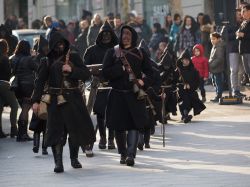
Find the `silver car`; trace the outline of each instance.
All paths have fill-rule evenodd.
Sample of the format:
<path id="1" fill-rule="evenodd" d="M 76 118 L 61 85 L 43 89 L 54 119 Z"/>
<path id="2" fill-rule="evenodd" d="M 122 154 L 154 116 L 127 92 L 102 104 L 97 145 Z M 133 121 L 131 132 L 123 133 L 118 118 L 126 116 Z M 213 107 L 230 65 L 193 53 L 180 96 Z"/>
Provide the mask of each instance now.
<path id="1" fill-rule="evenodd" d="M 37 39 L 38 39 L 41 34 L 44 38 L 45 37 L 46 31 L 47 30 L 31 29 L 21 29 L 19 30 L 12 30 L 12 34 L 16 36 L 18 39 L 18 41 L 23 40 L 25 40 L 29 42 L 31 46 L 32 47 L 33 47 L 36 40 Z"/>

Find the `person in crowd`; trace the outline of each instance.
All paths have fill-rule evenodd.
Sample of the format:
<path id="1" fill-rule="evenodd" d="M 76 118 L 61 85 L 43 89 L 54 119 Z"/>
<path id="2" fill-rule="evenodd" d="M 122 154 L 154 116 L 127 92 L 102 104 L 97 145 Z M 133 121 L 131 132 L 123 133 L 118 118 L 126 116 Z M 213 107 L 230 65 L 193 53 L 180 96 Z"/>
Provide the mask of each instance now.
<path id="1" fill-rule="evenodd" d="M 210 58 L 209 57 L 211 51 L 212 45 L 210 39 L 210 34 L 214 32 L 214 24 L 213 26 L 209 15 L 205 14 L 202 18 L 201 21 L 199 29 L 200 29 L 200 38 L 201 36 L 200 41 L 201 43 L 204 48 L 204 55 L 206 58 Z"/>
<path id="2" fill-rule="evenodd" d="M 142 37 L 142 28 L 140 23 L 138 23 L 138 15 L 136 11 L 134 10 L 132 11 L 128 14 L 128 18 L 127 25 L 131 26 L 137 33 L 138 34 L 138 38 L 137 43 L 139 43 L 141 41 Z"/>
<path id="3" fill-rule="evenodd" d="M 183 122 L 186 123 L 190 122 L 193 116 L 188 114 L 192 108 L 193 110 L 193 114 L 196 115 L 200 114 L 206 107 L 205 106 L 199 98 L 198 95 L 197 91 L 196 91 L 199 86 L 199 79 L 200 81 L 199 73 L 195 68 L 192 62 L 190 54 L 188 49 L 185 49 L 181 54 L 177 61 L 177 66 L 175 78 L 177 83 L 179 83 L 178 86 L 179 102 L 178 100 L 180 112 L 181 113 Z"/>
<path id="4" fill-rule="evenodd" d="M 49 45 L 50 50 L 47 56 L 48 58 L 47 63 L 41 63 L 38 74 L 38 77 L 35 83 L 35 87 L 32 99 L 33 106 L 32 106 L 34 114 L 38 114 L 39 107 L 39 103 L 44 92 L 45 85 L 47 82 L 48 92 L 50 96 L 50 104 L 48 104 L 48 112 L 46 136 L 46 145 L 51 146 L 55 164 L 54 172 L 59 173 L 64 172 L 63 159 L 62 152 L 63 154 L 63 147 L 66 143 L 67 137 L 69 135 L 68 139 L 70 152 L 71 166 L 74 168 L 82 168 L 81 164 L 78 160 L 78 156 L 79 146 L 83 146 L 91 144 L 95 141 L 95 134 L 92 122 L 83 99 L 81 92 L 78 86 L 80 80 L 84 81 L 90 78 L 90 73 L 87 68 L 83 63 L 80 57 L 77 53 L 70 53 L 70 44 L 61 34 L 61 33 L 53 29 L 50 36 Z"/>
<path id="5" fill-rule="evenodd" d="M 103 23 L 102 24 L 101 16 L 99 14 L 95 14 L 92 20 L 91 19 L 91 23 L 88 34 L 87 39 L 88 46 L 94 45 L 98 34 L 101 27 Z"/>
<path id="6" fill-rule="evenodd" d="M 89 22 L 86 20 L 82 20 L 79 24 L 81 29 L 81 33 L 77 38 L 75 44 L 75 46 L 77 49 L 81 58 L 83 58 L 83 56 L 88 46 L 87 41 L 87 36 L 89 28 Z"/>
<path id="7" fill-rule="evenodd" d="M 43 20 L 44 24 L 47 29 L 46 33 L 45 35 L 47 40 L 51 39 L 50 38 L 50 34 L 53 28 L 60 29 L 60 25 L 57 21 L 53 21 L 51 16 L 47 15 L 48 16 L 45 16 Z"/>
<path id="8" fill-rule="evenodd" d="M 183 53 L 181 52 L 185 49 L 188 49 L 190 54 L 192 54 L 192 50 L 194 45 L 198 43 L 199 43 L 199 39 L 196 22 L 195 21 L 191 16 L 187 15 L 184 18 L 183 23 L 180 29 L 179 38 L 179 53 Z"/>
<path id="9" fill-rule="evenodd" d="M 210 39 L 213 46 L 211 52 L 209 60 L 209 72 L 212 73 L 212 77 L 215 84 L 216 90 L 216 94 L 215 98 L 210 101 L 214 102 L 219 102 L 219 100 L 222 96 L 223 90 L 223 82 L 224 62 L 224 55 L 225 53 L 224 44 L 221 38 L 221 34 L 216 32 L 210 34 Z"/>
<path id="10" fill-rule="evenodd" d="M 227 47 L 229 48 L 229 57 L 230 73 L 230 77 L 232 93 L 233 96 L 239 97 L 246 96 L 240 92 L 241 80 L 243 72 L 243 65 L 241 57 L 240 59 L 239 48 L 239 40 L 236 39 L 236 32 L 239 28 L 241 23 L 242 23 L 241 9 L 236 9 L 236 23 L 234 24 L 230 24 L 228 27 L 228 43 Z"/>
<path id="11" fill-rule="evenodd" d="M 236 37 L 239 41 L 239 52 L 241 56 L 243 62 L 244 70 L 247 76 L 247 77 L 245 78 L 249 80 L 250 76 L 250 37 L 250 4 L 245 4 L 247 5 L 243 5 L 241 9 L 241 13 L 242 15 L 243 21 L 236 33 Z"/>
<path id="12" fill-rule="evenodd" d="M 147 24 L 146 19 L 141 16 L 137 16 L 136 18 L 136 22 L 137 22 L 141 29 L 141 39 L 142 39 L 148 44 L 152 35 L 152 31 L 149 25 Z"/>
<path id="13" fill-rule="evenodd" d="M 4 25 L 11 30 L 19 29 L 18 28 L 18 20 L 16 15 L 12 15 L 8 16 L 8 17 L 5 22 Z"/>
<path id="14" fill-rule="evenodd" d="M 166 15 L 168 16 L 165 17 L 165 24 L 164 28 L 167 34 L 169 35 L 170 34 L 170 30 L 173 23 L 173 19 L 170 13 Z"/>
<path id="15" fill-rule="evenodd" d="M 2 115 L 3 109 L 5 105 L 10 106 L 11 109 L 10 114 L 10 119 L 11 129 L 10 134 L 11 138 L 14 138 L 17 134 L 17 125 L 16 127 L 17 117 L 18 105 L 14 92 L 10 90 L 10 83 L 9 83 L 11 76 L 11 68 L 8 57 L 8 44 L 6 40 L 2 39 L 0 39 L 0 138 L 4 138 L 8 135 L 4 133 L 2 127 Z"/>
<path id="16" fill-rule="evenodd" d="M 204 86 L 205 81 L 207 80 L 209 75 L 208 60 L 204 55 L 204 49 L 202 45 L 201 44 L 197 44 L 193 47 L 193 51 L 192 62 L 195 68 L 199 73 L 200 77 L 199 84 L 200 82 L 199 87 L 201 94 L 202 98 L 202 102 L 206 102 L 206 92 Z"/>
<path id="17" fill-rule="evenodd" d="M 107 19 L 106 19 L 110 25 L 113 30 L 114 28 L 114 14 L 115 13 L 111 12 L 107 14 Z"/>
<path id="18" fill-rule="evenodd" d="M 40 142 L 40 136 L 41 132 L 43 134 L 42 145 L 42 154 L 44 155 L 48 155 L 47 148 L 45 141 L 45 137 L 46 127 L 47 120 L 41 119 L 34 113 L 32 115 L 31 121 L 28 129 L 34 132 L 33 137 L 33 149 L 32 149 L 34 153 L 38 153 L 39 152 Z M 46 59 L 45 61 L 46 55 L 47 55 L 49 50 L 48 47 L 48 42 L 45 38 L 40 35 L 39 39 L 37 39 L 33 48 L 33 50 L 35 53 L 35 59 L 34 59 L 38 66 L 38 67 L 42 66 L 39 64 L 43 63 L 47 63 Z"/>
<path id="19" fill-rule="evenodd" d="M 180 14 L 176 13 L 175 15 L 174 13 L 173 23 L 170 29 L 169 38 L 169 40 L 170 42 L 174 52 L 177 53 L 179 49 L 179 34 L 181 23 L 182 22 Z"/>
<path id="20" fill-rule="evenodd" d="M 121 36 L 120 35 L 120 31 L 123 24 L 121 19 L 120 14 L 117 14 L 114 19 L 114 31 L 117 37 Z"/>
<path id="21" fill-rule="evenodd" d="M 197 25 L 199 28 L 202 24 L 202 20 L 204 16 L 204 13 L 201 12 L 197 14 L 196 23 L 197 21 Z"/>
<path id="22" fill-rule="evenodd" d="M 16 36 L 12 35 L 12 31 L 9 27 L 2 24 L 0 26 L 0 39 L 5 39 L 7 41 L 9 49 L 8 52 L 8 56 L 9 56 L 13 55 L 13 51 L 14 52 L 18 42 L 18 40 Z"/>
<path id="23" fill-rule="evenodd" d="M 28 136 L 27 128 L 29 119 L 29 109 L 30 111 L 32 105 L 31 102 L 31 96 L 34 88 L 35 74 L 38 68 L 38 66 L 35 62 L 31 55 L 31 48 L 29 42 L 24 40 L 20 40 L 18 44 L 15 51 L 13 56 L 10 57 L 11 61 L 11 65 L 13 70 L 13 73 L 18 81 L 17 80 L 18 84 L 16 91 L 15 89 L 15 94 L 19 104 L 21 108 L 21 112 L 18 119 L 18 132 L 17 136 L 16 141 L 20 142 L 25 141 L 30 141 L 33 139 Z"/>
<path id="24" fill-rule="evenodd" d="M 71 45 L 74 45 L 75 43 L 75 37 L 74 33 L 75 29 L 75 23 L 72 21 L 70 21 L 67 25 L 67 35 L 66 39 L 69 41 Z"/>
<path id="25" fill-rule="evenodd" d="M 145 125 L 148 121 L 147 113 L 144 99 L 140 96 L 138 99 L 137 89 L 133 90 L 133 88 L 136 84 L 138 88 L 145 87 L 151 83 L 153 72 L 149 57 L 145 53 L 143 50 L 138 50 L 137 45 L 137 33 L 132 27 L 125 25 L 121 28 L 120 43 L 112 49 L 108 50 L 103 61 L 103 76 L 109 81 L 112 88 L 109 95 L 106 113 L 106 123 L 108 128 L 115 131 L 115 136 L 119 154 L 121 155 L 120 164 L 126 164 L 129 166 L 134 166 L 136 154 L 139 131 L 143 132 Z M 142 71 L 145 75 L 144 79 L 142 76 Z"/>
<path id="26" fill-rule="evenodd" d="M 102 64 L 103 60 L 104 57 L 108 49 L 112 48 L 116 45 L 118 44 L 118 39 L 115 34 L 109 23 L 106 20 L 105 22 L 101 28 L 96 40 L 95 45 L 93 45 L 87 49 L 85 54 L 84 57 L 84 64 L 87 65 L 98 64 Z M 103 90 L 99 90 L 97 94 L 96 99 L 94 106 L 93 111 L 97 116 L 97 127 L 99 130 L 100 138 L 99 145 L 99 149 L 106 149 L 107 139 L 106 133 L 105 118 L 105 112 L 107 104 L 108 94 L 111 91 L 108 89 L 101 89 Z M 108 149 L 115 149 L 114 138 L 114 131 L 110 129 L 108 135 Z M 102 87 L 107 87 L 108 85 L 107 80 L 106 80 L 102 78 L 101 71 L 99 75 Z"/>
<path id="27" fill-rule="evenodd" d="M 155 55 L 157 48 L 158 50 L 159 43 L 165 40 L 164 33 L 162 31 L 161 24 L 159 23 L 154 23 L 153 26 L 153 34 L 149 42 L 148 46 L 151 53 L 153 59 L 155 59 L 156 53 Z"/>

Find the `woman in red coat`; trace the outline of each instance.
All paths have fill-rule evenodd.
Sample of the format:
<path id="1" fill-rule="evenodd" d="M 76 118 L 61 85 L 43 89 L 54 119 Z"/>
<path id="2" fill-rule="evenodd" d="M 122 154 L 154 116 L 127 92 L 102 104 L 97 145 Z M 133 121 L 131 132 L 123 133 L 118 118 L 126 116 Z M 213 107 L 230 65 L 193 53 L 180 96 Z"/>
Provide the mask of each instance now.
<path id="1" fill-rule="evenodd" d="M 198 44 L 193 47 L 193 52 L 192 61 L 196 70 L 199 72 L 200 78 L 200 83 L 199 88 L 201 92 L 202 100 L 202 102 L 205 102 L 206 100 L 206 95 L 204 86 L 204 82 L 208 79 L 209 72 L 208 67 L 208 60 L 204 55 L 204 49 L 202 45 L 200 44 Z"/>

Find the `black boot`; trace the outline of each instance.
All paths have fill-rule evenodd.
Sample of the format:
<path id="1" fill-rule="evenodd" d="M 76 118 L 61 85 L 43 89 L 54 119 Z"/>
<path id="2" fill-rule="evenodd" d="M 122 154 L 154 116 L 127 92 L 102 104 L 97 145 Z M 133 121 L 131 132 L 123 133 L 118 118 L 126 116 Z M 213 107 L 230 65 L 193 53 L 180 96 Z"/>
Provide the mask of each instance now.
<path id="1" fill-rule="evenodd" d="M 114 142 L 114 130 L 109 130 L 108 144 L 108 149 L 116 149 Z"/>
<path id="2" fill-rule="evenodd" d="M 99 130 L 100 138 L 99 145 L 99 149 L 106 149 L 107 140 L 106 139 L 106 128 L 104 122 L 104 118 L 99 115 L 97 115 L 97 125 Z"/>
<path id="3" fill-rule="evenodd" d="M 33 134 L 33 149 L 32 149 L 34 153 L 38 153 L 39 149 L 40 139 L 40 133 L 36 132 Z"/>
<path id="4" fill-rule="evenodd" d="M 148 130 L 145 130 L 144 134 L 144 138 L 145 148 L 150 148 L 150 143 L 149 145 L 150 139 L 150 129 L 146 129 Z"/>
<path id="5" fill-rule="evenodd" d="M 137 130 L 130 130 L 129 132 L 128 130 L 127 141 L 127 146 L 128 144 L 127 153 L 127 157 L 126 162 L 127 166 L 134 166 L 135 162 L 134 161 L 135 156 L 136 158 L 136 153 L 138 141 L 139 133 Z"/>
<path id="6" fill-rule="evenodd" d="M 71 141 L 70 140 L 69 138 L 68 140 L 70 153 L 71 165 L 72 167 L 76 169 L 78 168 L 82 168 L 82 166 L 80 162 L 78 160 L 79 146 L 77 145 L 73 145 Z"/>
<path id="7" fill-rule="evenodd" d="M 13 138 L 16 136 L 17 136 L 17 126 L 15 125 L 16 126 L 11 126 L 11 128 L 10 137 Z"/>
<path id="8" fill-rule="evenodd" d="M 48 155 L 47 147 L 45 139 L 45 133 L 43 133 L 43 137 L 42 146 L 42 154 L 44 155 Z"/>
<path id="9" fill-rule="evenodd" d="M 27 129 L 28 121 L 23 120 L 19 120 L 18 123 L 18 131 L 16 141 L 19 142 L 27 141 L 31 141 L 33 140 L 32 138 L 28 136 Z"/>
<path id="10" fill-rule="evenodd" d="M 144 137 L 143 133 L 139 133 L 138 144 L 137 146 L 139 150 L 143 151 L 144 141 Z"/>
<path id="11" fill-rule="evenodd" d="M 98 147 L 99 145 L 99 149 L 106 149 L 106 142 L 107 144 L 106 136 L 101 136 L 100 139 Z"/>
<path id="12" fill-rule="evenodd" d="M 59 144 L 58 145 L 52 146 L 52 152 L 54 157 L 55 165 L 54 172 L 59 173 L 64 172 L 63 162 L 62 160 L 63 146 Z"/>
<path id="13" fill-rule="evenodd" d="M 126 164 L 127 149 L 126 146 L 126 132 L 124 131 L 115 131 L 115 136 L 116 142 L 118 149 L 118 153 L 121 155 L 120 160 L 120 164 Z"/>
<path id="14" fill-rule="evenodd" d="M 188 115 L 189 111 L 188 113 L 188 110 L 184 110 L 183 113 L 183 119 L 184 123 L 187 123 L 191 121 L 192 117 L 192 115 Z"/>

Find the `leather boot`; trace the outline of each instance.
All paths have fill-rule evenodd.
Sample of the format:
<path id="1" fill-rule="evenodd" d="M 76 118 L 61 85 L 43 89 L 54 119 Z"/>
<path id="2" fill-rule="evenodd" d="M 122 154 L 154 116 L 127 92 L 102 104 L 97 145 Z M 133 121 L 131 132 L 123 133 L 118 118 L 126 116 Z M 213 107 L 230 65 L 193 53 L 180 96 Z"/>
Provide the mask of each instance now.
<path id="1" fill-rule="evenodd" d="M 138 144 L 137 146 L 139 150 L 143 151 L 144 141 L 144 137 L 143 133 L 139 133 Z"/>
<path id="2" fill-rule="evenodd" d="M 120 164 L 126 164 L 127 149 L 126 144 L 126 132 L 124 131 L 115 131 L 115 136 L 116 142 L 118 149 L 118 153 L 121 155 L 120 160 Z"/>
<path id="3" fill-rule="evenodd" d="M 134 161 L 135 156 L 136 158 L 136 153 L 138 141 L 139 133 L 137 130 L 130 130 L 129 132 L 128 130 L 127 141 L 127 146 L 128 144 L 127 153 L 127 157 L 126 162 L 127 166 L 134 166 L 135 162 Z"/>
<path id="4" fill-rule="evenodd" d="M 48 155 L 47 146 L 45 140 L 45 133 L 43 133 L 43 137 L 42 146 L 42 154 L 44 155 Z"/>
<path id="5" fill-rule="evenodd" d="M 110 130 L 109 128 L 108 134 L 109 132 L 108 143 L 108 149 L 116 149 L 114 142 L 114 130 Z"/>
<path id="6" fill-rule="evenodd" d="M 150 143 L 149 145 L 150 139 L 150 129 L 146 129 L 148 130 L 145 130 L 144 134 L 144 138 L 145 148 L 150 148 Z"/>
<path id="7" fill-rule="evenodd" d="M 40 133 L 36 132 L 33 134 L 33 149 L 32 149 L 34 153 L 38 153 L 39 149 L 40 139 Z"/>
<path id="8" fill-rule="evenodd" d="M 97 115 L 97 124 L 99 131 L 100 139 L 98 147 L 99 145 L 99 149 L 106 149 L 107 140 L 106 139 L 106 128 L 104 122 L 104 118 L 99 115 Z"/>
<path id="9" fill-rule="evenodd" d="M 189 111 L 187 110 L 183 110 L 183 119 L 184 123 L 187 123 L 191 121 L 192 117 L 192 115 L 188 115 Z"/>
<path id="10" fill-rule="evenodd" d="M 31 141 L 33 140 L 32 138 L 28 136 L 27 129 L 28 121 L 22 120 L 18 120 L 18 131 L 16 141 L 19 142 L 27 141 Z"/>
<path id="11" fill-rule="evenodd" d="M 82 166 L 80 162 L 78 160 L 79 146 L 77 145 L 73 145 L 70 139 L 68 139 L 70 153 L 71 165 L 72 167 L 76 169 L 78 168 L 82 168 Z"/>
<path id="12" fill-rule="evenodd" d="M 52 152 L 54 157 L 55 165 L 54 172 L 59 173 L 64 172 L 63 162 L 62 160 L 63 146 L 59 144 L 58 145 L 52 146 Z"/>

